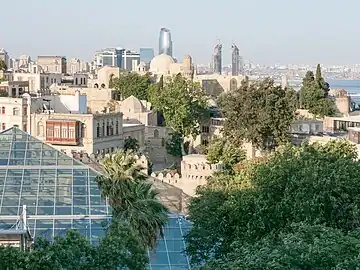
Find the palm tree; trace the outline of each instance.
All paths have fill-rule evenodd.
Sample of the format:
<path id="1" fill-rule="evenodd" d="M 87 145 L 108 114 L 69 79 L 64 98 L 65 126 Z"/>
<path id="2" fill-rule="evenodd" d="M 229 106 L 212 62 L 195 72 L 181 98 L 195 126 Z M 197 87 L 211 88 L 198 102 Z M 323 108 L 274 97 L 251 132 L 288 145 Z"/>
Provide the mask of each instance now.
<path id="1" fill-rule="evenodd" d="M 150 248 L 154 248 L 157 240 L 158 235 L 163 236 L 163 226 L 168 222 L 168 210 L 157 198 L 157 193 L 153 188 L 151 183 L 147 181 L 147 177 L 142 171 L 142 167 L 136 164 L 135 152 L 121 150 L 105 158 L 102 163 L 104 174 L 96 178 L 101 194 L 104 199 L 108 199 L 109 203 L 113 209 L 113 218 L 128 222 L 133 229 L 137 232 L 144 245 Z"/>

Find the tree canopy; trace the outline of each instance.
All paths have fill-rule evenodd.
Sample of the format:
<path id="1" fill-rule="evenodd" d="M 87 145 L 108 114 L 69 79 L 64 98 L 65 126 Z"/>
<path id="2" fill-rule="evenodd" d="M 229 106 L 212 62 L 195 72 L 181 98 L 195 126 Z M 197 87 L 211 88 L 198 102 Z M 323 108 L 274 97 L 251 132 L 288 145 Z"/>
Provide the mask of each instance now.
<path id="1" fill-rule="evenodd" d="M 267 78 L 261 81 L 251 82 L 247 78 L 242 81 L 241 86 L 237 89 L 224 94 L 219 97 L 218 103 L 226 120 L 224 128 L 224 133 L 225 137 L 233 141 L 238 145 L 244 140 L 252 143 L 257 147 L 264 149 L 270 149 L 276 144 L 285 143 L 288 139 L 290 124 L 293 122 L 295 113 L 297 100 L 295 91 L 291 89 L 282 90 L 281 86 L 277 86 L 272 79 Z"/>
<path id="2" fill-rule="evenodd" d="M 180 134 L 185 137 L 198 135 L 200 130 L 200 123 L 204 116 L 206 115 L 208 102 L 205 93 L 199 83 L 188 80 L 180 75 L 168 78 L 162 83 L 162 87 L 152 87 L 151 99 L 150 100 L 154 110 L 163 114 L 165 119 L 166 125 L 172 128 L 174 132 Z"/>
<path id="3" fill-rule="evenodd" d="M 7 70 L 7 66 L 4 60 L 2 59 L 0 59 L 0 70 Z"/>
<path id="4" fill-rule="evenodd" d="M 31 250 L 27 252 L 20 251 L 17 247 L 0 247 L 0 269 L 34 270 L 41 269 L 53 269 L 55 270 L 68 269 L 80 270 L 85 269 L 117 269 L 117 267 L 136 270 L 145 268 L 148 262 L 145 248 L 140 242 L 138 237 L 131 229 L 128 224 L 112 221 L 104 238 L 100 240 L 98 247 L 93 245 L 85 238 L 75 231 L 71 230 L 67 231 L 65 235 L 56 237 L 52 243 L 42 238 L 37 238 Z"/>
<path id="5" fill-rule="evenodd" d="M 111 76 L 109 84 L 110 88 L 115 88 L 120 94 L 122 99 L 126 99 L 132 95 L 141 100 L 149 100 L 148 91 L 149 93 L 149 88 L 152 83 L 151 79 L 149 74 L 141 75 L 135 72 L 124 72 L 117 77 Z"/>
<path id="6" fill-rule="evenodd" d="M 323 79 L 321 72 L 321 68 L 318 64 L 316 72 L 316 77 L 312 71 L 308 71 L 303 79 L 303 85 L 300 91 L 300 107 L 304 109 L 308 109 L 310 113 L 321 117 L 326 116 L 333 116 L 336 112 L 335 108 L 335 104 L 333 100 L 328 97 L 328 93 L 330 89 L 329 84 Z"/>
<path id="7" fill-rule="evenodd" d="M 358 265 L 360 256 L 359 246 L 360 206 L 360 179 L 359 175 L 360 163 L 353 158 L 356 156 L 354 147 L 348 141 L 333 141 L 327 144 L 303 144 L 300 148 L 288 145 L 279 148 L 274 152 L 261 159 L 244 162 L 233 175 L 219 173 L 208 179 L 208 184 L 198 189 L 197 196 L 191 199 L 189 207 L 189 217 L 192 222 L 192 227 L 187 237 L 187 250 L 194 264 L 203 264 L 205 269 L 341 269 L 356 269 L 350 266 Z"/>
<path id="8" fill-rule="evenodd" d="M 216 137 L 212 139 L 207 147 L 207 161 L 213 164 L 218 163 L 222 163 L 225 169 L 231 171 L 234 165 L 235 165 L 242 161 L 246 159 L 246 154 L 244 150 L 240 147 L 235 146 L 232 142 L 227 140 L 223 138 Z"/>
<path id="9" fill-rule="evenodd" d="M 130 150 L 131 150 L 135 152 L 137 152 L 139 149 L 139 143 L 137 139 L 135 138 L 129 137 L 124 140 L 124 149 L 125 151 Z"/>

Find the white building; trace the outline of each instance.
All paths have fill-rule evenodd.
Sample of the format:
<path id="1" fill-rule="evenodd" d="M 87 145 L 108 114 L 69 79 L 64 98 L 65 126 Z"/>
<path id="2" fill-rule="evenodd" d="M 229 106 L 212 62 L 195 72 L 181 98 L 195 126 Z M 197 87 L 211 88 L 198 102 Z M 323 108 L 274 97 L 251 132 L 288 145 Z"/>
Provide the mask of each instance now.
<path id="1" fill-rule="evenodd" d="M 124 69 L 128 71 L 137 71 L 137 68 L 140 63 L 140 54 L 137 52 L 126 50 L 123 52 L 122 59 L 122 69 Z"/>
<path id="2" fill-rule="evenodd" d="M 13 75 L 13 81 L 28 81 L 29 83 L 29 92 L 31 93 L 35 93 L 39 91 L 40 90 L 44 90 L 49 89 L 49 87 L 53 84 L 61 84 L 62 74 L 42 73 L 32 73 L 18 72 L 14 72 Z M 36 70 L 36 66 L 34 66 L 35 72 L 39 70 Z"/>

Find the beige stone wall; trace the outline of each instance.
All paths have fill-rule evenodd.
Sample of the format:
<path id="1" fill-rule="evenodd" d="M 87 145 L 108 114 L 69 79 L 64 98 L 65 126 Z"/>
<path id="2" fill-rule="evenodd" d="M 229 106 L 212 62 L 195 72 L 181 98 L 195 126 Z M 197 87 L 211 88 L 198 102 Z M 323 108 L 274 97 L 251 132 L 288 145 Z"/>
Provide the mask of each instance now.
<path id="1" fill-rule="evenodd" d="M 348 115 L 350 111 L 350 106 L 351 100 L 350 96 L 344 96 L 342 97 L 336 97 L 335 102 L 337 108 L 340 113 L 344 115 Z"/>
<path id="2" fill-rule="evenodd" d="M 140 149 L 144 149 L 145 145 L 145 126 L 141 124 L 123 124 L 123 136 L 124 140 L 129 137 L 134 138 L 138 141 L 140 148 Z"/>
<path id="3" fill-rule="evenodd" d="M 113 151 L 118 148 L 123 148 L 122 116 L 121 113 L 103 114 L 96 115 L 90 114 L 63 114 L 57 113 L 47 114 L 41 113 L 39 114 L 32 114 L 30 123 L 31 134 L 38 139 L 42 141 L 46 141 L 46 119 L 57 119 L 76 120 L 80 122 L 84 131 L 83 137 L 79 139 L 81 143 L 77 146 L 57 145 L 53 145 L 53 147 L 61 151 L 65 151 L 69 155 L 71 151 L 91 153 L 105 153 Z M 113 136 L 105 136 L 97 137 L 97 124 L 102 128 L 102 124 L 109 121 L 113 121 L 114 125 L 118 120 L 118 133 L 116 136 L 115 131 Z"/>
<path id="4" fill-rule="evenodd" d="M 24 116 L 23 106 L 27 103 L 26 99 L 20 98 L 0 97 L 0 132 L 7 129 L 12 127 L 15 126 L 20 127 L 18 128 L 23 129 L 23 124 L 27 124 L 26 118 Z M 31 114 L 30 113 L 30 106 L 28 109 L 27 115 Z"/>

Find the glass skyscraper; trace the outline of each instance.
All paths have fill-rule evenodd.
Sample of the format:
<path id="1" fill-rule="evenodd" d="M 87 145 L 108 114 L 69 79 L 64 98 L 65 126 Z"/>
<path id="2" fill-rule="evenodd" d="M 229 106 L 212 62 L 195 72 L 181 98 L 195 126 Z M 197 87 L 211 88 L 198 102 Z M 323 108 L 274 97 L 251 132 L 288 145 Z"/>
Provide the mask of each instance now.
<path id="1" fill-rule="evenodd" d="M 234 43 L 232 46 L 232 76 L 238 76 L 240 73 L 240 60 L 239 49 Z"/>
<path id="2" fill-rule="evenodd" d="M 57 236 L 64 236 L 67 230 L 74 229 L 87 238 L 95 245 L 104 234 L 103 223 L 111 219 L 111 209 L 101 196 L 95 178 L 99 174 L 95 170 L 40 141 L 15 127 L 0 133 L 0 230 L 7 230 L 14 227 L 22 213 L 23 205 L 27 205 L 27 221 L 29 233 L 34 237 L 42 236 L 49 240 Z M 188 258 L 183 251 L 185 247 L 184 237 L 190 226 L 187 220 L 177 215 L 169 215 L 169 222 L 164 229 L 164 238 L 159 238 L 156 250 L 148 252 L 150 264 L 148 269 L 190 269 Z"/>
<path id="3" fill-rule="evenodd" d="M 159 55 L 162 54 L 166 54 L 172 57 L 172 44 L 171 33 L 169 29 L 165 28 L 161 28 L 159 38 Z"/>
<path id="4" fill-rule="evenodd" d="M 213 58 L 212 66 L 213 70 L 214 73 L 221 74 L 222 72 L 222 44 L 217 44 L 214 49 Z"/>
<path id="5" fill-rule="evenodd" d="M 153 48 L 140 48 L 140 62 L 150 63 L 151 61 L 154 57 L 154 52 Z"/>

